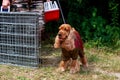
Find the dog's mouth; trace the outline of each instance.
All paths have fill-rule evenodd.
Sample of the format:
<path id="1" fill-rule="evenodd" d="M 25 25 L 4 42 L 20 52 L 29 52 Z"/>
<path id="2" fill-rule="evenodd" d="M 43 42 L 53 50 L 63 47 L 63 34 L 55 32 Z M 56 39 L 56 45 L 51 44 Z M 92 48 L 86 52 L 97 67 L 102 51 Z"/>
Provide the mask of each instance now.
<path id="1" fill-rule="evenodd" d="M 66 39 L 64 38 L 59 37 L 60 42 L 61 41 L 64 41 Z"/>
<path id="2" fill-rule="evenodd" d="M 68 36 L 64 36 L 64 37 L 60 34 L 58 34 L 58 37 L 60 41 L 64 41 L 67 37 Z"/>

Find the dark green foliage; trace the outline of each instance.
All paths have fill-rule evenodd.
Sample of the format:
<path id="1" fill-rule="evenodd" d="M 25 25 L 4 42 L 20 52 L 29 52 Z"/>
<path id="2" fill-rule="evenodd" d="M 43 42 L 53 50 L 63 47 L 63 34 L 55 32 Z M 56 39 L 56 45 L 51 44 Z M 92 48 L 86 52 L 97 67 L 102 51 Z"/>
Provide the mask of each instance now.
<path id="1" fill-rule="evenodd" d="M 120 47 L 120 26 L 119 22 L 120 16 L 119 18 L 120 12 L 120 1 L 116 0 L 105 0 L 107 1 L 101 0 L 66 0 L 62 0 L 60 1 L 62 5 L 63 12 L 65 15 L 66 22 L 75 27 L 77 31 L 78 30 L 83 40 L 86 42 L 90 41 L 95 42 L 95 46 L 111 46 L 109 45 L 116 46 Z M 57 22 L 53 22 L 47 23 L 47 24 L 46 28 L 48 32 L 57 32 L 58 30 L 58 26 L 62 24 L 62 19 L 61 19 Z"/>

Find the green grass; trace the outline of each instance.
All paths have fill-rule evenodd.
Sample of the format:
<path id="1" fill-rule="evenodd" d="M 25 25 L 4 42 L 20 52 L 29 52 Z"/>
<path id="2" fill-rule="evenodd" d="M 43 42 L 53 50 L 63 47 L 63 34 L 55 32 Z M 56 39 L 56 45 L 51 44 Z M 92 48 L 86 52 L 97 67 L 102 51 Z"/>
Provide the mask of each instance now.
<path id="1" fill-rule="evenodd" d="M 69 71 L 66 71 L 61 73 L 56 71 L 57 68 L 61 58 L 60 56 L 61 54 L 61 50 L 59 49 L 53 49 L 53 47 L 50 43 L 49 45 L 44 45 L 41 50 L 42 54 L 43 63 L 41 64 L 40 68 L 33 68 L 23 67 L 7 65 L 0 65 L 0 80 L 117 80 L 118 78 L 114 75 L 110 75 L 106 73 L 101 73 L 101 71 L 96 71 L 97 68 L 106 72 L 111 73 L 120 73 L 120 53 L 119 49 L 115 50 L 114 50 L 107 48 L 102 47 L 104 48 L 87 47 L 85 43 L 85 52 L 88 59 L 88 61 L 89 67 L 87 71 L 83 71 L 81 68 L 80 72 L 79 72 L 75 74 L 70 74 Z"/>
<path id="2" fill-rule="evenodd" d="M 26 78 L 27 77 L 22 76 L 18 76 L 17 79 L 18 80 L 31 80 Z"/>

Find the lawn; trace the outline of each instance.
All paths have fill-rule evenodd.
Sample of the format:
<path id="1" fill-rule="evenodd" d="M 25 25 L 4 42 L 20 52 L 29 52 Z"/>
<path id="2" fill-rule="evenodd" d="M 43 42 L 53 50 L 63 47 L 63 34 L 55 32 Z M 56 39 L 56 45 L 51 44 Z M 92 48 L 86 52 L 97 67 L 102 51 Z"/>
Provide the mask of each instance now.
<path id="1" fill-rule="evenodd" d="M 56 71 L 57 68 L 60 60 L 61 50 L 59 49 L 54 49 L 52 45 L 53 44 L 47 44 L 42 47 L 41 54 L 42 63 L 40 67 L 38 68 L 23 67 L 19 66 L 5 65 L 0 65 L 0 80 L 120 80 L 120 49 L 116 49 L 114 50 L 111 48 L 103 47 L 101 48 L 89 47 L 88 44 L 85 44 L 85 52 L 88 59 L 88 63 L 89 65 L 88 70 L 84 71 L 81 68 L 80 72 L 74 74 L 70 74 L 69 71 L 66 71 L 61 73 Z"/>

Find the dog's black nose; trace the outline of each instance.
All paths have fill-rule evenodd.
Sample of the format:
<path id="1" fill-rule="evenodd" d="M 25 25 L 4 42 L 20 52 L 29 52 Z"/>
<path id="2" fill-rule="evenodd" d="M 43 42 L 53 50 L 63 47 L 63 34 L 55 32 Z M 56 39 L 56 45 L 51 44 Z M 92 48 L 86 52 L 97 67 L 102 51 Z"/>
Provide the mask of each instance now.
<path id="1" fill-rule="evenodd" d="M 58 34 L 59 38 L 61 35 L 62 34 Z"/>

